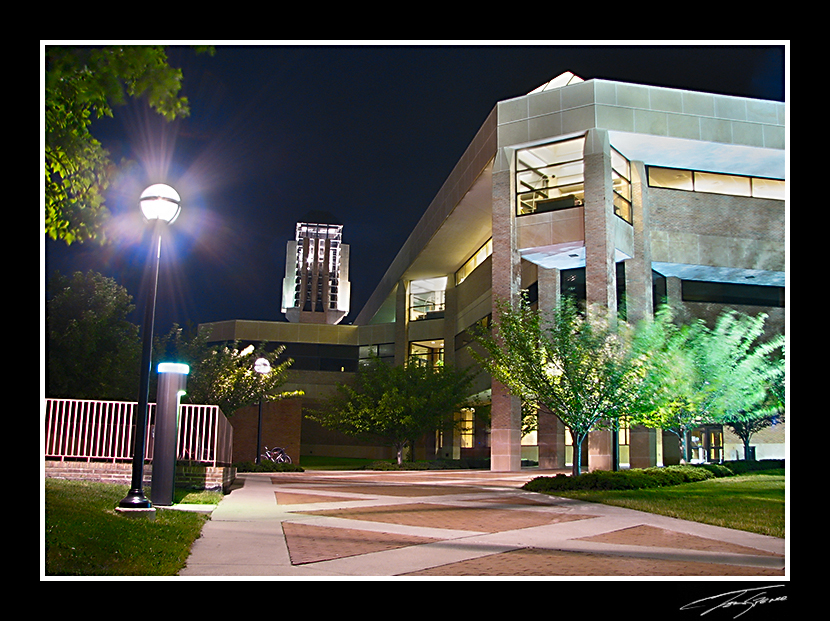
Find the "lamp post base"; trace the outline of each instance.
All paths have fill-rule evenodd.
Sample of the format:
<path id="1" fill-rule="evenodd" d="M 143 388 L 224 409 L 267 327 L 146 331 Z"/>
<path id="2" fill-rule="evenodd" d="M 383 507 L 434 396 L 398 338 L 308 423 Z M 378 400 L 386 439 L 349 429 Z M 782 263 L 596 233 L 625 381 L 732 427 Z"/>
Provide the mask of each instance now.
<path id="1" fill-rule="evenodd" d="M 153 507 L 152 502 L 146 498 L 142 489 L 132 488 L 126 497 L 120 501 L 118 509 L 152 509 Z"/>

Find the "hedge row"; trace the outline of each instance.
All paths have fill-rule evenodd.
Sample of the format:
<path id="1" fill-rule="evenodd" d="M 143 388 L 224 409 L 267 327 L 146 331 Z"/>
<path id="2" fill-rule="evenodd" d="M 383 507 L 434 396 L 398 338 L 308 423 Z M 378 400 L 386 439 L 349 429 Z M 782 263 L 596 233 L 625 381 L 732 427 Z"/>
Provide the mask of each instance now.
<path id="1" fill-rule="evenodd" d="M 259 465 L 252 461 L 242 462 L 234 464 L 238 472 L 304 472 L 303 468 L 295 464 L 277 463 L 269 460 L 262 460 Z"/>
<path id="2" fill-rule="evenodd" d="M 750 471 L 754 471 L 784 468 L 784 460 L 763 460 L 759 461 L 737 461 L 717 464 L 680 465 L 616 471 L 595 471 L 575 476 L 560 474 L 553 477 L 537 477 L 526 483 L 522 488 L 528 491 L 541 492 L 576 490 L 626 490 L 652 488 L 675 485 L 720 477 L 732 476 Z"/>

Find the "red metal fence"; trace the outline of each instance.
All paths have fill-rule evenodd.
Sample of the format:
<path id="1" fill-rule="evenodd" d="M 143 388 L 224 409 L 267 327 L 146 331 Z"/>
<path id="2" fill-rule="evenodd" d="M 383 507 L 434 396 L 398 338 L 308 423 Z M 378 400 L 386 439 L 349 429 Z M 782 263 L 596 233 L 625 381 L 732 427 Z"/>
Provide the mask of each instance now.
<path id="1" fill-rule="evenodd" d="M 79 459 L 89 461 L 127 461 L 132 459 L 135 432 L 134 415 L 137 403 L 128 402 L 59 399 L 45 399 L 45 458 L 50 459 Z M 180 410 L 177 458 L 212 465 L 230 465 L 232 461 L 233 429 L 218 406 L 181 404 Z M 155 404 L 149 404 L 149 418 L 147 428 L 146 458 L 152 461 Z"/>

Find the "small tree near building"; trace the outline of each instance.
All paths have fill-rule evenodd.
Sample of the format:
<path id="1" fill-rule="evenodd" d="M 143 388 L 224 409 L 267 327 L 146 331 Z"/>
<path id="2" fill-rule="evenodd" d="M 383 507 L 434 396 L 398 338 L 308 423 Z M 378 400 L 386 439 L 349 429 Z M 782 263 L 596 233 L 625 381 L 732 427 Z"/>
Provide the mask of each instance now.
<path id="1" fill-rule="evenodd" d="M 402 464 L 404 449 L 425 434 L 449 428 L 455 424 L 454 415 L 470 402 L 470 391 L 474 377 L 470 371 L 456 369 L 448 365 L 429 367 L 414 359 L 403 365 L 391 365 L 374 357 L 370 362 L 359 369 L 353 384 L 338 384 L 336 393 L 311 418 L 326 427 L 348 435 L 376 438 L 394 447 L 398 464 Z"/>
<path id="2" fill-rule="evenodd" d="M 570 432 L 574 442 L 573 475 L 581 474 L 582 446 L 591 431 L 602 429 L 616 429 L 620 420 L 632 412 L 637 401 L 644 370 L 643 362 L 632 346 L 630 327 L 622 322 L 613 321 L 602 308 L 591 309 L 583 316 L 573 299 L 565 298 L 549 316 L 532 308 L 526 298 L 522 297 L 518 305 L 513 306 L 504 301 L 497 302 L 497 315 L 491 332 L 482 328 L 472 330 L 472 338 L 485 352 L 471 348 L 472 355 L 492 376 L 525 402 L 541 405 L 540 416 L 546 410 L 557 416 Z"/>

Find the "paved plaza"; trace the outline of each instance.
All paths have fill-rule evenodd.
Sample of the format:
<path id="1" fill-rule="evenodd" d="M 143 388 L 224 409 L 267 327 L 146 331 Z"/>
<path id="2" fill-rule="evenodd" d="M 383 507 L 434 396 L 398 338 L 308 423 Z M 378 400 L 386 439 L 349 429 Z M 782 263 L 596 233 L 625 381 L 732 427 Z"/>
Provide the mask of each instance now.
<path id="1" fill-rule="evenodd" d="M 180 576 L 287 576 L 302 577 L 395 576 L 401 577 L 536 576 L 785 577 L 785 545 L 782 539 L 619 508 L 522 491 L 521 486 L 535 476 L 555 474 L 531 470 L 509 473 L 452 470 L 423 472 L 313 471 L 299 473 L 239 474 L 230 493 L 215 507 Z"/>

